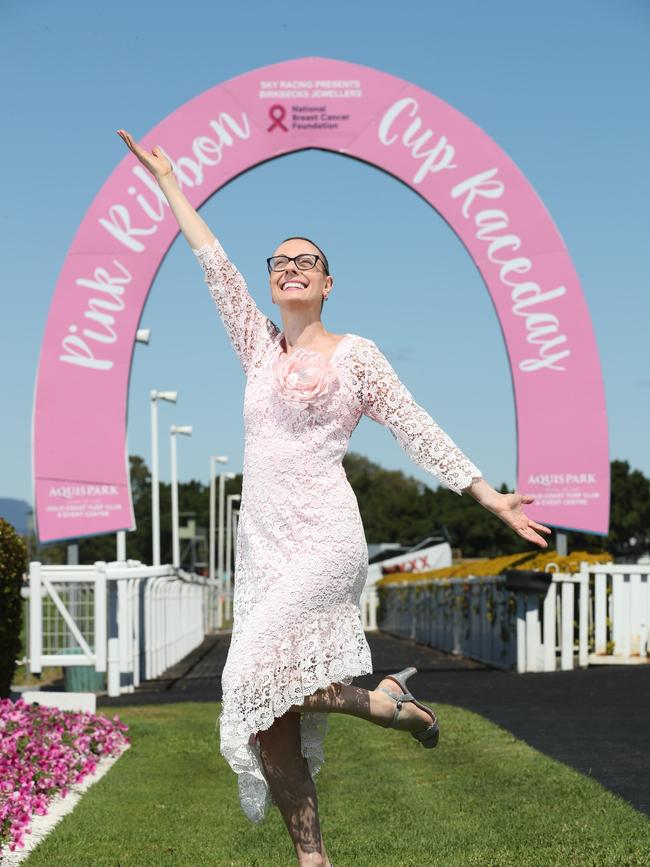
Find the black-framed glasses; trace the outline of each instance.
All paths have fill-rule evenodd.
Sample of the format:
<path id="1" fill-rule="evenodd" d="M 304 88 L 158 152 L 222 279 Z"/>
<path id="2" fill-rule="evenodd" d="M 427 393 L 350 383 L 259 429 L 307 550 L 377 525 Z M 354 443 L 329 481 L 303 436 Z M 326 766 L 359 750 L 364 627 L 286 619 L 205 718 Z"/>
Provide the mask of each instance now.
<path id="1" fill-rule="evenodd" d="M 284 255 L 275 256 L 267 258 L 267 265 L 269 272 L 274 271 L 281 271 L 285 269 L 289 262 L 293 261 L 298 269 L 303 271 L 313 269 L 319 260 L 323 262 L 322 257 L 316 254 L 310 254 L 304 253 L 295 257 L 291 257 Z M 325 271 L 327 274 L 327 269 L 323 261 Z"/>

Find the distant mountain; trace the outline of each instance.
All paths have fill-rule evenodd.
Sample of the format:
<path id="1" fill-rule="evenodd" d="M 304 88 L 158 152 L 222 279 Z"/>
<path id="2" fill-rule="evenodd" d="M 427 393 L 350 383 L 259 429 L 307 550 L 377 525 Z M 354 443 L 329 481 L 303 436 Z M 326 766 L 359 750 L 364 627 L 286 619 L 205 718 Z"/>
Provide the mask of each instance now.
<path id="1" fill-rule="evenodd" d="M 27 534 L 28 529 L 28 518 L 32 508 L 29 503 L 23 500 L 8 498 L 0 498 L 0 516 L 14 526 L 17 532 L 21 535 Z"/>

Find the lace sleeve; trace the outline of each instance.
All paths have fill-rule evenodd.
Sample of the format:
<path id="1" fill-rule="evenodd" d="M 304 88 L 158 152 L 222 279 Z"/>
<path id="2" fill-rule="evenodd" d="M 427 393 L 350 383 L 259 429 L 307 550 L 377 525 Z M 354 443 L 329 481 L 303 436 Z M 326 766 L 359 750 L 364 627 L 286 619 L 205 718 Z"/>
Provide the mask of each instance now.
<path id="1" fill-rule="evenodd" d="M 421 406 L 416 403 L 411 393 L 399 379 L 394 369 L 372 340 L 367 340 L 368 347 L 363 380 L 363 413 L 388 428 L 412 461 L 431 473 L 448 488 L 459 494 L 475 480 L 482 478 L 481 472 L 460 450 L 451 439 Z"/>
<path id="2" fill-rule="evenodd" d="M 247 288 L 245 280 L 234 264 L 229 260 L 218 240 L 216 238 L 212 244 L 206 244 L 197 249 L 191 248 L 204 271 L 205 279 L 234 349 L 239 357 L 245 373 L 247 373 L 259 340 L 270 339 L 278 329 L 257 307 Z"/>

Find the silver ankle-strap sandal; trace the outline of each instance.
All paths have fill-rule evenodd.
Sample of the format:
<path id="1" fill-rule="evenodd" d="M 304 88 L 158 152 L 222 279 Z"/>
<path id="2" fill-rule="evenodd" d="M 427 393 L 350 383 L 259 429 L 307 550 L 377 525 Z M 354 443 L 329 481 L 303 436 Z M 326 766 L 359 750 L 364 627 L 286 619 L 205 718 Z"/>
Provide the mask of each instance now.
<path id="1" fill-rule="evenodd" d="M 409 701 L 413 702 L 416 706 L 432 715 L 434 721 L 428 728 L 420 732 L 411 732 L 412 736 L 423 744 L 424 748 L 434 748 L 439 742 L 439 726 L 437 716 L 431 708 L 421 703 L 407 690 L 406 682 L 418 670 L 414 667 L 408 667 L 397 673 L 385 676 L 397 682 L 403 691 L 399 694 L 384 687 L 376 688 L 383 691 L 396 701 L 396 707 L 392 718 L 386 727 L 394 727 L 403 703 Z"/>

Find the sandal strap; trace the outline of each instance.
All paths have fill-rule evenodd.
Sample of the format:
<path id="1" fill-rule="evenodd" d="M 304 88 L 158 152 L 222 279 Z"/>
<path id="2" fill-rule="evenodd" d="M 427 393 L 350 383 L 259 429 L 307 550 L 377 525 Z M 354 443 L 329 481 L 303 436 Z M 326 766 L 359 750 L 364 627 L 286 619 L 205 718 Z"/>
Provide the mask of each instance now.
<path id="1" fill-rule="evenodd" d="M 387 688 L 383 687 L 377 687 L 377 689 L 383 691 L 396 700 L 405 701 L 415 701 L 414 696 L 410 692 L 398 693 L 392 691 Z"/>
<path id="2" fill-rule="evenodd" d="M 376 689 L 383 691 L 396 701 L 396 706 L 391 720 L 387 727 L 392 727 L 397 719 L 403 703 L 406 701 L 415 701 L 414 697 L 412 696 L 410 692 L 402 693 L 396 693 L 384 687 L 379 687 Z"/>

